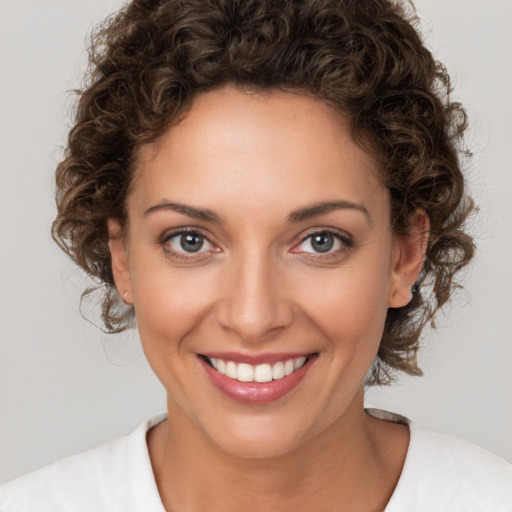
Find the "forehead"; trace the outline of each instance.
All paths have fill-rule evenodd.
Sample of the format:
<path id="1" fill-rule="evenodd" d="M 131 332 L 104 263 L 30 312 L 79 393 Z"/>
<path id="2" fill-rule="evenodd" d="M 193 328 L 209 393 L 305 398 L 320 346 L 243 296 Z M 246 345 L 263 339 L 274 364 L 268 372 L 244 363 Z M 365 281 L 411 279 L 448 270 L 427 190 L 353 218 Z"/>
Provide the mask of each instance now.
<path id="1" fill-rule="evenodd" d="M 185 196 L 188 202 L 214 207 L 220 201 L 247 207 L 252 204 L 256 207 L 276 202 L 290 209 L 297 204 L 343 199 L 358 202 L 371 202 L 386 194 L 377 162 L 353 141 L 346 120 L 321 101 L 302 95 L 283 92 L 245 93 L 231 87 L 202 94 L 197 97 L 187 115 L 176 125 L 172 127 L 156 142 L 141 149 L 132 190 L 145 205 L 165 199 L 182 200 Z"/>

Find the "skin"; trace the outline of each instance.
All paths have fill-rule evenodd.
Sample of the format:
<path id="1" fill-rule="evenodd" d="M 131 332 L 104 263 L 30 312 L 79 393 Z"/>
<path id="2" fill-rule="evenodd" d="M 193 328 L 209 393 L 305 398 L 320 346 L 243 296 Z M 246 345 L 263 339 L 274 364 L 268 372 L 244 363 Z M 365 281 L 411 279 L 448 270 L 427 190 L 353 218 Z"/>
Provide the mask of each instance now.
<path id="1" fill-rule="evenodd" d="M 390 228 L 390 196 L 380 177 L 378 164 L 352 141 L 345 121 L 319 101 L 285 92 L 247 93 L 228 87 L 198 96 L 187 116 L 156 142 L 141 149 L 137 169 L 127 201 L 128 223 L 124 238 L 117 223 L 110 221 L 112 262 L 117 288 L 126 301 L 134 304 L 143 348 L 150 364 L 167 391 L 169 419 L 148 432 L 148 448 L 162 502 L 168 511 L 382 510 L 396 486 L 407 451 L 409 428 L 368 417 L 363 410 L 363 380 L 377 353 L 388 307 L 403 307 L 410 299 L 410 288 L 422 267 L 428 218 L 420 211 L 413 217 L 410 235 L 397 237 Z M 210 351 L 233 351 L 253 354 L 297 352 L 318 354 L 303 380 L 291 392 L 271 403 L 255 405 L 233 401 L 212 386 L 196 355 Z M 286 221 L 291 212 L 317 203 L 343 201 L 357 206 L 339 208 L 293 223 Z M 185 252 L 174 230 L 192 227 L 207 237 L 199 253 Z M 328 253 L 320 253 L 305 235 L 329 230 L 342 236 Z M 223 222 L 195 218 L 161 205 L 179 203 L 214 212 Z"/>

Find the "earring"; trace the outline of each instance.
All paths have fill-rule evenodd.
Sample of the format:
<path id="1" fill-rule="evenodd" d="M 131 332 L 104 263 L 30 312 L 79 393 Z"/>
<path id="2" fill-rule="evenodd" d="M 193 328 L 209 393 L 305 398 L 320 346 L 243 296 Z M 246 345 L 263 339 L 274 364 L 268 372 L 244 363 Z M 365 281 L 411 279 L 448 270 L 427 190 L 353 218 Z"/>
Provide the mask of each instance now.
<path id="1" fill-rule="evenodd" d="M 414 283 L 411 287 L 411 293 L 414 294 L 419 290 L 419 285 L 416 283 Z"/>
<path id="2" fill-rule="evenodd" d="M 122 300 L 125 305 L 132 306 L 132 305 L 126 298 L 128 295 L 128 291 L 125 291 L 122 296 Z"/>

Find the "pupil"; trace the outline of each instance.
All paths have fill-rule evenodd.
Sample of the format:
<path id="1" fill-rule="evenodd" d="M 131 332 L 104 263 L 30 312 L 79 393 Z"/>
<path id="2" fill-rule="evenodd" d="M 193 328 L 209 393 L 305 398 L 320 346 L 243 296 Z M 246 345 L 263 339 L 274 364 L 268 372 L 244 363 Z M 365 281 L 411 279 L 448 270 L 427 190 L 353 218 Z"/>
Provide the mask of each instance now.
<path id="1" fill-rule="evenodd" d="M 186 251 L 191 252 L 196 252 L 200 250 L 203 245 L 203 236 L 196 234 L 185 234 L 187 235 L 182 235 L 180 244 L 182 248 Z"/>
<path id="2" fill-rule="evenodd" d="M 333 236 L 327 233 L 322 234 L 318 234 L 313 237 L 312 241 L 312 245 L 316 251 L 321 252 L 327 252 L 333 248 L 334 242 Z"/>

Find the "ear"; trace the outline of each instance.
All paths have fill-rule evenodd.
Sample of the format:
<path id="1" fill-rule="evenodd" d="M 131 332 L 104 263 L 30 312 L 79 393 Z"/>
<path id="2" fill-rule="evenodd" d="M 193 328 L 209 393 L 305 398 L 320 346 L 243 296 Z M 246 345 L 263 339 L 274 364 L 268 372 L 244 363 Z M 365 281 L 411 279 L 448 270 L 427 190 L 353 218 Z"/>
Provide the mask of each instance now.
<path id="1" fill-rule="evenodd" d="M 125 303 L 130 305 L 133 303 L 131 285 L 128 257 L 121 228 L 118 222 L 112 219 L 108 219 L 109 246 L 111 257 L 111 262 L 113 275 L 117 290 Z"/>
<path id="2" fill-rule="evenodd" d="M 427 214 L 424 210 L 419 209 L 412 214 L 410 220 L 410 228 L 408 233 L 404 235 L 398 235 L 395 237 L 394 244 L 388 296 L 388 307 L 395 308 L 402 307 L 408 304 L 412 298 L 412 287 L 416 281 L 421 271 L 424 262 L 429 236 L 430 222 Z"/>

